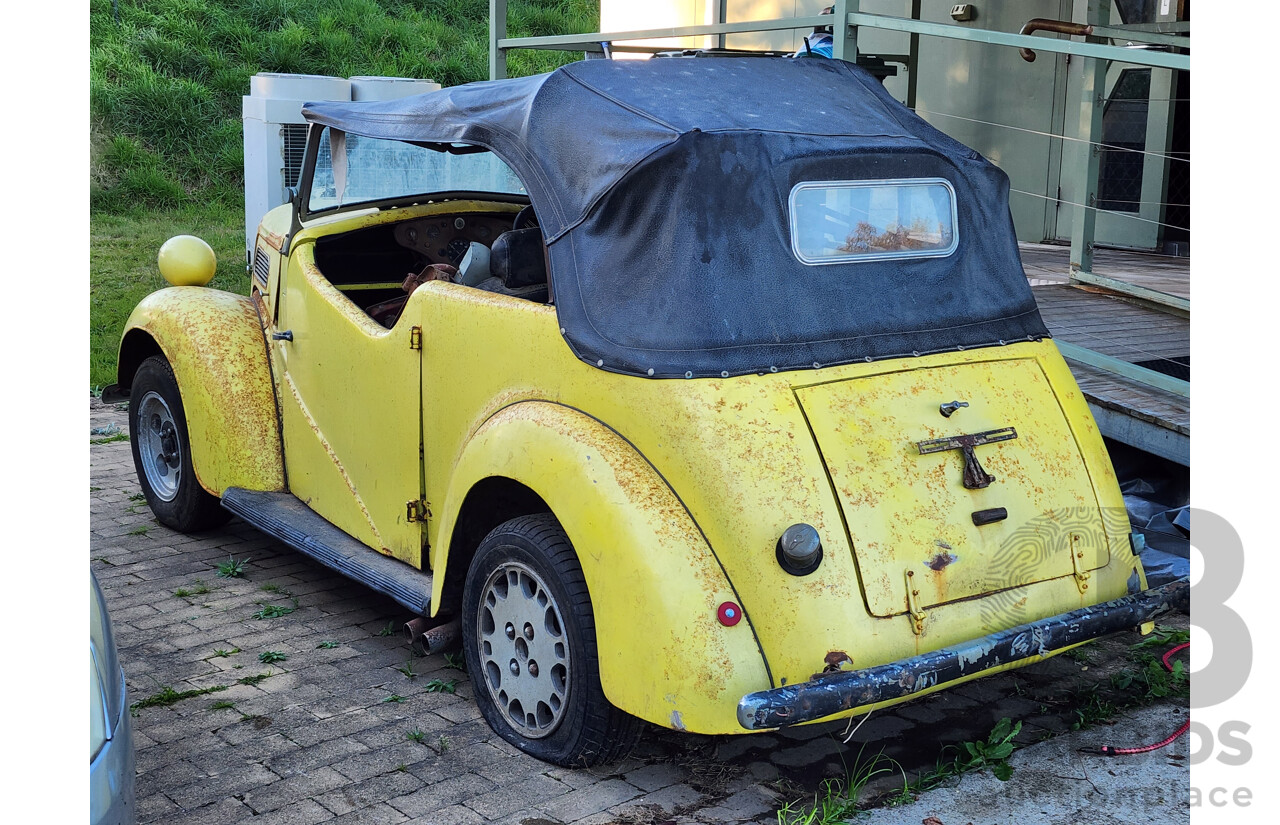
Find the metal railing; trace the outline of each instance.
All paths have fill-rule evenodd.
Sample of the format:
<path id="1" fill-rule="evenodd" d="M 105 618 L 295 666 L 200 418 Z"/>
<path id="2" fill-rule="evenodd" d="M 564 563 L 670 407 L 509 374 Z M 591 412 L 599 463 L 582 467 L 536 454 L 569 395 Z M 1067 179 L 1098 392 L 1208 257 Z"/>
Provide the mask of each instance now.
<path id="1" fill-rule="evenodd" d="M 1062 39 L 920 20 L 920 0 L 912 0 L 910 18 L 859 12 L 859 0 L 835 0 L 834 20 L 845 20 L 845 26 L 833 26 L 833 56 L 856 63 L 859 28 L 908 33 L 911 37 L 908 55 L 879 55 L 882 59 L 905 64 L 908 70 L 907 105 L 914 109 L 920 36 L 926 36 L 1015 48 L 1025 53 L 1048 52 L 1086 59 L 1080 93 L 1080 133 L 1076 139 L 1091 144 L 1079 173 L 1086 186 L 1077 203 L 1058 202 L 1073 209 L 1069 277 L 1071 283 L 1100 286 L 1177 315 L 1190 316 L 1189 299 L 1093 273 L 1093 256 L 1098 211 L 1098 195 L 1107 68 L 1114 63 L 1157 69 L 1190 71 L 1190 56 L 1176 51 L 1190 49 L 1189 22 L 1112 25 L 1110 18 L 1111 0 L 1088 0 L 1085 24 L 1037 20 L 1038 26 L 1023 30 L 1080 31 L 1085 39 Z M 726 23 L 726 2 L 717 3 L 717 23 L 637 30 L 534 37 L 507 37 L 507 0 L 490 0 L 490 79 L 506 77 L 506 52 L 519 49 L 547 49 L 596 53 L 669 51 L 676 47 L 628 44 L 632 40 L 717 36 L 723 48 L 725 35 L 784 31 L 830 25 L 834 16 L 818 15 Z M 1189 396 L 1189 383 L 1076 346 L 1076 360 L 1182 396 Z M 1127 45 L 1110 45 L 1109 39 L 1126 39 Z"/>

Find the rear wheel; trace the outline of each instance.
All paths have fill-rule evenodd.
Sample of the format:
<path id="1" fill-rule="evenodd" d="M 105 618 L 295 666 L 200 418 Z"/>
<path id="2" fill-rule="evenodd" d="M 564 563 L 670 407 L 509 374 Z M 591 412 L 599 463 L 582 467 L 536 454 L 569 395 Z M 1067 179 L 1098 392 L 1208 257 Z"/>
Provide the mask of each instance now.
<path id="1" fill-rule="evenodd" d="M 134 462 L 144 496 L 159 522 L 180 532 L 192 532 L 211 528 L 225 522 L 230 515 L 219 506 L 219 500 L 201 487 L 194 473 L 184 409 L 172 369 L 163 356 L 153 356 L 146 359 L 136 372 L 131 386 L 129 412 L 130 438 Z"/>
<path id="2" fill-rule="evenodd" d="M 490 726 L 505 739 L 530 755 L 564 766 L 587 766 L 618 759 L 632 748 L 641 730 L 641 722 L 608 704 L 600 684 L 593 616 L 590 599 L 575 552 L 559 523 L 549 513 L 515 518 L 499 526 L 483 540 L 470 566 L 463 592 L 464 653 L 478 707 Z"/>

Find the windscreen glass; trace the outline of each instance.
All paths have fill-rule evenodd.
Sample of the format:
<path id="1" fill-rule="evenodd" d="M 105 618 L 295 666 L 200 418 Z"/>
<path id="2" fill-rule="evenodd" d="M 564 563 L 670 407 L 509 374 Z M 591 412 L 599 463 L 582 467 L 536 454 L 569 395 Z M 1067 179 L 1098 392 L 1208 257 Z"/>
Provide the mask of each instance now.
<path id="1" fill-rule="evenodd" d="M 907 179 L 878 181 L 831 181 L 798 183 L 791 191 L 789 208 L 793 253 L 803 263 L 811 265 L 892 258 L 935 257 L 950 255 L 957 246 L 955 195 L 950 184 L 943 179 Z"/>
<path id="2" fill-rule="evenodd" d="M 421 147 L 400 141 L 368 138 L 341 132 L 325 127 L 321 137 L 308 204 L 308 212 L 317 212 L 366 203 L 445 192 L 525 194 L 525 189 L 513 171 L 492 153 L 485 151 L 458 154 Z"/>

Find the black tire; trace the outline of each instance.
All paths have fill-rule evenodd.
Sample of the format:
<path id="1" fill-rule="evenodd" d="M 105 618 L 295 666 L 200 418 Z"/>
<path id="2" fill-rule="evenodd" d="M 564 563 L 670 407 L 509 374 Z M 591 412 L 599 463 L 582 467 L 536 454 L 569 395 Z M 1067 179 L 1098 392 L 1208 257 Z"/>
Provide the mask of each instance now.
<path id="1" fill-rule="evenodd" d="M 166 358 L 158 355 L 145 359 L 135 374 L 131 385 L 129 411 L 130 440 L 135 468 L 145 499 L 160 523 L 177 531 L 187 533 L 210 529 L 226 522 L 231 515 L 220 506 L 219 500 L 201 487 L 194 473 L 185 413 L 174 374 Z"/>
<path id="2" fill-rule="evenodd" d="M 561 526 L 551 513 L 517 517 L 495 528 L 481 543 L 471 562 L 463 592 L 463 649 L 477 705 L 489 726 L 507 741 L 534 757 L 566 767 L 584 767 L 612 761 L 628 754 L 642 732 L 643 722 L 613 707 L 605 697 L 600 683 L 593 613 L 585 581 L 574 550 Z M 529 631 L 529 644 L 522 642 L 523 627 L 512 637 L 492 620 L 519 614 L 522 606 L 546 620 L 543 626 Z M 527 711 L 504 690 L 509 687 L 515 692 L 527 688 L 535 697 L 562 689 L 563 699 L 557 709 L 554 698 Z M 510 592 L 513 582 L 532 587 L 533 596 L 523 589 L 512 604 L 498 598 L 499 592 Z M 560 639 L 568 654 L 562 661 L 546 652 L 556 647 Z M 531 669 L 536 655 L 545 657 L 540 671 Z M 549 596 L 549 607 L 539 602 L 539 593 Z M 511 716 L 520 715 L 527 724 L 513 724 Z M 517 665 L 497 667 L 509 658 Z M 509 682 L 508 673 L 518 670 Z"/>

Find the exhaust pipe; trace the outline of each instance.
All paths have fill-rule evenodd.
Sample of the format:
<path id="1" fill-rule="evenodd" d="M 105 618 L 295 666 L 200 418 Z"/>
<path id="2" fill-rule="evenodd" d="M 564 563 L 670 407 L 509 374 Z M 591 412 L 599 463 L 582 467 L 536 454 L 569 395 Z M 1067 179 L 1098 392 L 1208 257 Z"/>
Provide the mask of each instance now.
<path id="1" fill-rule="evenodd" d="M 407 622 L 403 626 L 403 632 L 404 636 L 411 644 L 417 642 L 430 627 L 430 620 L 425 617 L 419 616 Z"/>
<path id="2" fill-rule="evenodd" d="M 419 616 L 403 624 L 403 634 L 418 655 L 427 655 L 445 650 L 455 645 L 460 637 L 461 622 L 460 617 L 442 622 L 438 620 L 434 623 L 429 618 Z"/>
<path id="3" fill-rule="evenodd" d="M 422 635 L 420 643 L 427 654 L 441 652 L 455 646 L 459 641 L 461 633 L 461 621 L 459 617 L 428 630 Z"/>

